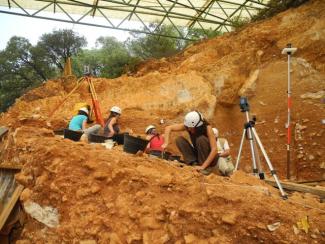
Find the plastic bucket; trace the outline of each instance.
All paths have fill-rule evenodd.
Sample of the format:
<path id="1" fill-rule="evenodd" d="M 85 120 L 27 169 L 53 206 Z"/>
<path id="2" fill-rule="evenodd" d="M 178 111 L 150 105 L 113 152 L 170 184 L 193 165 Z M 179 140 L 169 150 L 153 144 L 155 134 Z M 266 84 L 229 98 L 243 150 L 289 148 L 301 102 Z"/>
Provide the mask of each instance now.
<path id="1" fill-rule="evenodd" d="M 83 134 L 83 132 L 70 130 L 68 129 L 64 129 L 64 138 L 65 138 L 75 141 L 79 141 L 81 137 Z"/>
<path id="2" fill-rule="evenodd" d="M 105 136 L 94 134 L 89 134 L 88 137 L 88 141 L 94 143 L 103 143 L 106 142 L 104 141 L 112 138 L 110 138 Z"/>
<path id="3" fill-rule="evenodd" d="M 139 151 L 144 151 L 146 147 L 149 142 L 148 140 L 145 140 L 139 137 L 135 137 L 128 134 L 124 134 L 124 140 L 123 151 L 129 153 L 135 154 Z"/>
<path id="4" fill-rule="evenodd" d="M 130 134 L 128 133 L 123 133 L 119 134 L 115 134 L 112 138 L 113 140 L 117 142 L 118 145 L 123 145 L 124 143 L 124 135 L 126 134 Z"/>
<path id="5" fill-rule="evenodd" d="M 64 135 L 64 129 L 57 129 L 53 131 L 55 135 Z"/>

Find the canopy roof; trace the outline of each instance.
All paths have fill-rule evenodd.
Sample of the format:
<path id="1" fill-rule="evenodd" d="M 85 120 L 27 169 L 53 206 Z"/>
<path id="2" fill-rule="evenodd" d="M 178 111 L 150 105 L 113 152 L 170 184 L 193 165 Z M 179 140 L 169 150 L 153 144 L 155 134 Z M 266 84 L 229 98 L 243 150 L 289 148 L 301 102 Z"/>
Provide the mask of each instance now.
<path id="1" fill-rule="evenodd" d="M 270 0 L 79 0 L 0 0 L 0 6 L 9 7 L 0 9 L 0 13 L 21 15 L 30 17 L 47 19 L 87 25 L 98 26 L 109 28 L 153 34 L 153 30 L 148 28 L 148 24 L 153 22 L 166 25 L 171 25 L 176 29 L 178 34 L 172 37 L 187 39 L 183 32 L 179 31 L 179 27 L 196 28 L 205 30 L 209 29 L 223 31 L 230 31 L 233 24 L 234 18 L 249 18 L 258 10 L 266 7 L 266 3 Z M 132 26 L 133 20 L 139 22 L 145 27 L 138 30 Z M 92 17 L 101 17 L 99 22 L 96 18 L 96 22 Z M 116 24 L 116 19 L 120 21 Z"/>

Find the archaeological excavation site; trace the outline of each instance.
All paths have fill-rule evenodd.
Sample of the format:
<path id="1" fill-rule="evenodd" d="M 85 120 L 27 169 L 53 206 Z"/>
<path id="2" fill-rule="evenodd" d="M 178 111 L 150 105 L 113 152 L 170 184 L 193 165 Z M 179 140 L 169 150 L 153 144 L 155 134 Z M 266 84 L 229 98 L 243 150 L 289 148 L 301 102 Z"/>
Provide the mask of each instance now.
<path id="1" fill-rule="evenodd" d="M 86 68 L 80 76 L 73 72 L 74 58 L 65 63 L 64 72 L 33 87 L 17 98 L 0 116 L 0 243 L 34 244 L 43 243 L 103 244 L 136 243 L 154 244 L 242 243 L 325 243 L 325 0 L 309 0 L 264 19 L 250 22 L 221 35 L 192 42 L 176 53 L 163 57 L 142 60 L 131 70 L 115 78 L 106 78 Z M 38 1 L 68 6 L 71 10 L 85 2 L 94 9 L 90 14 L 117 7 L 120 2 L 130 9 L 130 19 L 149 11 L 167 20 L 185 18 L 186 23 L 202 23 L 203 27 L 213 21 L 215 6 L 228 1 L 184 1 Z M 245 10 L 263 2 L 282 2 L 278 1 L 232 1 Z M 194 9 L 196 2 L 203 3 L 194 13 L 177 13 L 178 9 Z M 157 11 L 158 7 L 148 6 L 161 2 L 166 14 Z M 0 1 L 1 6 L 14 5 L 14 1 Z M 41 9 L 36 0 L 35 7 L 25 5 L 26 9 Z"/>

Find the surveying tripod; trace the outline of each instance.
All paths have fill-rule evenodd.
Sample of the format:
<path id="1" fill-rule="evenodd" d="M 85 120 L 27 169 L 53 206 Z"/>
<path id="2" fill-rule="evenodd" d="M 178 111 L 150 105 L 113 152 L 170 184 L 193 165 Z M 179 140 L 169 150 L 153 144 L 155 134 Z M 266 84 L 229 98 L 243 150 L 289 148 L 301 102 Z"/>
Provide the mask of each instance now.
<path id="1" fill-rule="evenodd" d="M 93 106 L 93 110 L 95 114 L 96 120 L 97 123 L 104 127 L 104 120 L 102 116 L 100 107 L 97 95 L 93 82 L 89 73 L 85 73 L 85 75 L 77 80 L 77 84 L 76 85 L 65 98 L 61 101 L 59 105 L 55 107 L 53 111 L 49 114 L 49 118 L 51 118 L 54 114 L 67 100 L 80 86 L 83 82 L 84 81 L 86 81 L 89 86 L 89 88 L 91 96 Z"/>
<path id="2" fill-rule="evenodd" d="M 259 169 L 257 169 L 257 160 L 256 156 L 259 150 L 255 150 L 255 140 L 261 151 L 270 170 L 271 174 L 274 178 L 283 199 L 287 199 L 287 196 L 283 189 L 279 180 L 277 176 L 276 171 L 273 167 L 271 162 L 258 135 L 255 129 L 255 120 L 257 119 L 250 120 L 249 109 L 249 105 L 246 97 L 241 97 L 240 102 L 241 112 L 245 112 L 246 118 L 246 123 L 245 123 L 238 154 L 235 168 L 235 172 L 238 169 L 240 158 L 245 137 L 249 140 L 252 158 L 253 169 L 253 173 L 255 176 L 259 175 L 260 179 L 264 179 L 264 175 L 259 164 Z"/>

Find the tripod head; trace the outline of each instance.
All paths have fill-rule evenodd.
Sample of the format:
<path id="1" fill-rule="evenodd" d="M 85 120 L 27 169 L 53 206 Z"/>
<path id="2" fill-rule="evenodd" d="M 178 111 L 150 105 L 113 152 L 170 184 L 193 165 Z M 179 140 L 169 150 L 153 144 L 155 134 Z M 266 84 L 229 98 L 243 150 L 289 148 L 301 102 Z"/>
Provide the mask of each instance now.
<path id="1" fill-rule="evenodd" d="M 292 47 L 292 44 L 290 43 L 288 43 L 286 48 L 283 49 L 281 53 L 284 54 L 290 55 L 295 53 L 297 50 L 297 48 Z"/>
<path id="2" fill-rule="evenodd" d="M 249 110 L 249 105 L 247 97 L 240 97 L 240 101 L 239 105 L 240 105 L 241 112 L 248 112 Z"/>
<path id="3" fill-rule="evenodd" d="M 83 74 L 85 76 L 90 76 L 91 75 L 90 66 L 88 65 L 84 65 L 83 69 L 84 67 Z"/>

